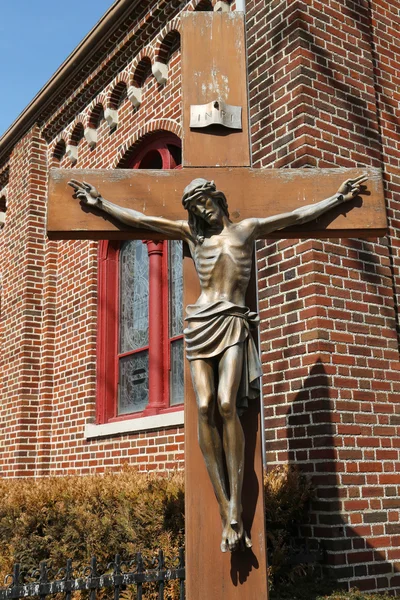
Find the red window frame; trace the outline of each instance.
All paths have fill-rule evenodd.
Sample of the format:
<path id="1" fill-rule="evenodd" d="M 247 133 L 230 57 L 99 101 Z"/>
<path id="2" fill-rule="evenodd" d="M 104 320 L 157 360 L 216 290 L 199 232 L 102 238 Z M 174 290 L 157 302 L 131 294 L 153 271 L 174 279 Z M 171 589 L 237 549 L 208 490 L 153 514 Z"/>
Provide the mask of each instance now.
<path id="1" fill-rule="evenodd" d="M 97 387 L 96 420 L 99 424 L 182 410 L 182 405 L 170 405 L 170 353 L 171 343 L 178 339 L 183 339 L 183 335 L 169 337 L 169 293 L 168 270 L 168 242 L 145 241 L 149 255 L 149 400 L 146 408 L 140 412 L 118 415 L 118 393 L 119 359 L 140 350 L 119 354 L 119 260 L 121 241 L 100 241 L 98 253 L 98 322 L 97 345 Z M 144 142 L 130 159 L 125 162 L 124 166 L 129 168 L 151 168 L 154 163 L 161 164 L 163 168 L 180 168 L 179 156 L 180 148 L 180 139 L 170 134 L 160 134 L 149 142 Z M 177 149 L 172 155 L 170 150 L 171 146 Z"/>

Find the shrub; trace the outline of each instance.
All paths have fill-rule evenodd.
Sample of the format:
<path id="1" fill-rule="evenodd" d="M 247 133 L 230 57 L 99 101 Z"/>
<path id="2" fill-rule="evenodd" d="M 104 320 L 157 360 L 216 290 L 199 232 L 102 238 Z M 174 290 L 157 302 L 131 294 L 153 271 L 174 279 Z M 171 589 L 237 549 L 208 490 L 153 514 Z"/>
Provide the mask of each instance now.
<path id="1" fill-rule="evenodd" d="M 310 481 L 295 466 L 282 465 L 272 469 L 266 474 L 264 482 L 265 499 L 267 546 L 269 561 L 268 573 L 270 589 L 283 584 L 289 583 L 300 577 L 304 577 L 311 568 L 301 564 L 290 565 L 288 559 L 293 551 L 293 543 L 298 537 L 300 524 L 307 521 L 307 512 L 313 493 Z"/>
<path id="2" fill-rule="evenodd" d="M 50 561 L 54 569 L 65 566 L 67 558 L 72 558 L 75 565 L 89 563 L 91 555 L 95 555 L 101 564 L 106 565 L 118 552 L 124 558 L 132 557 L 138 551 L 151 556 L 161 547 L 168 561 L 178 555 L 178 548 L 184 544 L 184 499 L 183 474 L 175 473 L 165 477 L 139 474 L 134 469 L 126 469 L 119 473 L 109 473 L 102 476 L 68 477 L 18 480 L 0 479 L 0 543 L 2 550 L 0 557 L 0 578 L 11 571 L 14 562 L 21 562 L 25 568 L 33 568 L 42 560 Z"/>

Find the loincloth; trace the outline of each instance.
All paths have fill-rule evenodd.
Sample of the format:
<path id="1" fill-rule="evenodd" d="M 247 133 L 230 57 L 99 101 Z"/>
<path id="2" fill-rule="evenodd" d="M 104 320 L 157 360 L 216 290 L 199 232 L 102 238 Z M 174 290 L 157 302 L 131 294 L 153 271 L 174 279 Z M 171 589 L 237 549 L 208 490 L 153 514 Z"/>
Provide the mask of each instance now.
<path id="1" fill-rule="evenodd" d="M 188 326 L 184 331 L 186 346 L 186 355 L 188 360 L 207 359 L 221 355 L 227 348 L 244 343 L 244 355 L 241 380 L 236 402 L 238 413 L 242 414 L 248 406 L 248 400 L 258 398 L 260 394 L 260 378 L 262 373 L 260 359 L 253 339 L 250 330 L 256 328 L 259 323 L 258 315 L 247 308 L 225 301 L 219 301 L 203 306 L 191 305 L 187 306 L 187 314 L 186 319 Z"/>

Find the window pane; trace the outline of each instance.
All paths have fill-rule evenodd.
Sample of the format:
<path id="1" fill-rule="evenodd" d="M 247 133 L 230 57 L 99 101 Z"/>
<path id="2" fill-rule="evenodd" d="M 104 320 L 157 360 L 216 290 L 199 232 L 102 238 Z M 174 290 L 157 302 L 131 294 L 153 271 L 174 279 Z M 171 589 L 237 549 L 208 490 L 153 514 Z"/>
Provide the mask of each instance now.
<path id="1" fill-rule="evenodd" d="M 148 306 L 149 284 L 148 280 L 149 264 L 147 246 L 139 240 L 123 242 L 120 253 L 120 312 L 119 335 L 120 345 L 119 352 L 122 353 L 141 348 L 148 345 Z"/>
<path id="2" fill-rule="evenodd" d="M 170 317 L 169 322 L 170 331 L 169 333 L 171 338 L 182 334 L 183 330 L 183 245 L 181 241 L 171 241 L 169 244 L 169 295 Z"/>
<path id="3" fill-rule="evenodd" d="M 142 411 L 147 406 L 148 400 L 148 350 L 124 357 L 119 360 L 119 387 L 118 410 L 119 415 Z"/>
<path id="4" fill-rule="evenodd" d="M 171 342 L 171 364 L 170 387 L 170 405 L 182 404 L 184 401 L 184 362 L 183 339 L 179 339 Z"/>
<path id="5" fill-rule="evenodd" d="M 183 329 L 183 245 L 181 241 L 171 241 L 169 244 L 169 333 L 170 337 L 182 335 Z M 171 341 L 170 354 L 170 405 L 182 404 L 184 400 L 184 362 L 183 339 Z"/>

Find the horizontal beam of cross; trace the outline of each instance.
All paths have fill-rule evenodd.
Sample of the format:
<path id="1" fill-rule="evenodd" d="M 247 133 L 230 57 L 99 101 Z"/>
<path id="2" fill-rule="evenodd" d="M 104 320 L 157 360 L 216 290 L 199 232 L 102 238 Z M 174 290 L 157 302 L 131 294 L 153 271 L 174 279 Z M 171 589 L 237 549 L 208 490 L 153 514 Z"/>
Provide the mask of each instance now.
<path id="1" fill-rule="evenodd" d="M 173 171 L 119 170 L 73 170 L 73 178 L 92 183 L 105 198 L 119 205 L 137 210 L 148 215 L 161 216 L 172 219 L 187 219 L 187 214 L 181 204 L 182 192 L 186 185 L 196 177 L 204 177 L 215 181 L 217 188 L 225 193 L 228 201 L 230 216 L 233 222 L 252 217 L 266 217 L 284 212 L 288 212 L 305 205 L 315 203 L 334 194 L 344 180 L 358 176 L 365 171 L 369 177 L 365 194 L 328 212 L 316 221 L 270 234 L 268 238 L 351 237 L 377 237 L 385 234 L 387 223 L 380 169 L 262 169 L 258 170 L 247 168 L 187 168 Z M 130 228 L 114 221 L 104 213 L 92 211 L 81 206 L 78 200 L 72 198 L 72 189 L 67 185 L 72 175 L 71 170 L 51 170 L 49 185 L 48 233 L 49 239 L 141 239 L 145 238 L 160 239 L 162 235 L 144 230 Z"/>

